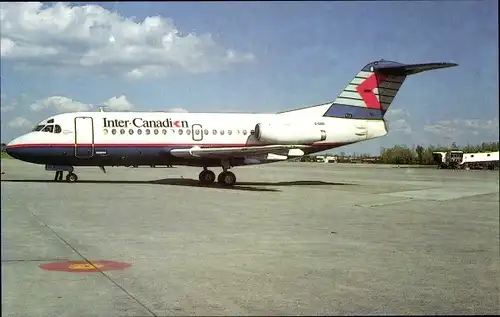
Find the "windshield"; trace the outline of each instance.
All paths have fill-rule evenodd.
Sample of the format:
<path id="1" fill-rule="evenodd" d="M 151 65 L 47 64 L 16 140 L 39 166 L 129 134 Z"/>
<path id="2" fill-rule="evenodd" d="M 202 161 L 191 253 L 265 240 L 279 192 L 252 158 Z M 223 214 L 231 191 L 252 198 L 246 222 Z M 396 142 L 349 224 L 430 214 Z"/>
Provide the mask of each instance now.
<path id="1" fill-rule="evenodd" d="M 62 130 L 60 126 L 56 124 L 49 124 L 47 125 L 38 125 L 31 131 L 37 131 L 53 133 L 61 133 Z"/>
<path id="2" fill-rule="evenodd" d="M 38 125 L 31 131 L 40 131 L 44 126 L 45 125 Z"/>

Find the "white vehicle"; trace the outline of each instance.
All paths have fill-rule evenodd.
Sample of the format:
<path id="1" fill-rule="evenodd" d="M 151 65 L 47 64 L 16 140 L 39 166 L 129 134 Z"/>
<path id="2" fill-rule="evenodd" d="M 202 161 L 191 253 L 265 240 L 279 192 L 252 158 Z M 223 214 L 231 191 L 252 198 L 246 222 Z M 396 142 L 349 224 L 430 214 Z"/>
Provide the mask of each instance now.
<path id="1" fill-rule="evenodd" d="M 33 163 L 46 165 L 47 170 L 56 171 L 55 181 L 62 180 L 63 171 L 69 172 L 66 178 L 68 182 L 78 181 L 73 166 L 98 166 L 105 172 L 104 166 L 161 165 L 184 165 L 202 167 L 199 179 L 202 184 L 210 184 L 216 181 L 228 186 L 235 184 L 237 178 L 229 169 L 236 166 L 270 163 L 334 148 L 383 136 L 388 133 L 388 127 L 384 119 L 385 114 L 407 76 L 429 70 L 458 66 L 452 63 L 404 64 L 381 60 L 366 65 L 350 82 L 333 102 L 272 114 L 200 113 L 138 112 L 82 112 L 58 114 L 41 121 L 32 131 L 13 140 L 7 146 L 7 153 L 15 158 Z M 218 176 L 207 168 L 221 166 L 223 170 Z"/>

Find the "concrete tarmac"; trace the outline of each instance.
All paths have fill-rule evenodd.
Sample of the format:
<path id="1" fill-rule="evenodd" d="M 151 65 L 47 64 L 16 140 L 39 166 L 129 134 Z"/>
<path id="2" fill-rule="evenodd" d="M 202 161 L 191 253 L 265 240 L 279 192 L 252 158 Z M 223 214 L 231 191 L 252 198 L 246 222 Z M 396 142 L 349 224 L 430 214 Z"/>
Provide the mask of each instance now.
<path id="1" fill-rule="evenodd" d="M 86 316 L 273 315 L 499 314 L 499 171 L 474 171 L 404 168 L 353 164 L 285 163 L 234 168 L 239 184 L 232 189 L 198 186 L 196 180 L 201 169 L 185 167 L 165 168 L 109 168 L 105 175 L 99 168 L 75 168 L 80 182 L 72 184 L 53 182 L 53 172 L 44 172 L 44 167 L 5 158 L 2 162 L 2 287 L 2 316 Z M 117 261 L 131 264 L 127 269 L 91 272 L 65 272 L 43 270 L 40 265 L 60 261 L 88 261 L 94 263 L 100 260 Z"/>

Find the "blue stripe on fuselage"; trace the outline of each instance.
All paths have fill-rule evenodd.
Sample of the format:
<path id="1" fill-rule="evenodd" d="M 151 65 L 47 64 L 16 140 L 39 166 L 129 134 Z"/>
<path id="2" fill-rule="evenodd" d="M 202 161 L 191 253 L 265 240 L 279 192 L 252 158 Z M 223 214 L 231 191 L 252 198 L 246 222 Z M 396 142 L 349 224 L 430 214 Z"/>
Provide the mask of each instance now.
<path id="1" fill-rule="evenodd" d="M 175 147 L 169 146 L 164 147 L 138 146 L 131 147 L 117 146 L 102 146 L 98 145 L 94 146 L 94 154 L 89 158 L 82 158 L 88 153 L 85 148 L 91 150 L 91 147 L 79 147 L 78 158 L 75 155 L 75 146 L 69 146 L 37 147 L 16 147 L 7 149 L 8 154 L 15 158 L 25 161 L 38 164 L 69 165 L 75 166 L 82 165 L 125 165 L 130 163 L 139 164 L 154 164 L 150 162 L 165 162 L 173 158 L 169 153 L 171 149 L 188 148 L 184 146 Z"/>
<path id="2" fill-rule="evenodd" d="M 378 109 L 370 109 L 370 108 L 354 106 L 338 104 L 334 103 L 326 112 L 323 116 L 326 117 L 349 118 L 352 119 L 367 119 L 380 120 L 384 118 L 385 111 Z"/>

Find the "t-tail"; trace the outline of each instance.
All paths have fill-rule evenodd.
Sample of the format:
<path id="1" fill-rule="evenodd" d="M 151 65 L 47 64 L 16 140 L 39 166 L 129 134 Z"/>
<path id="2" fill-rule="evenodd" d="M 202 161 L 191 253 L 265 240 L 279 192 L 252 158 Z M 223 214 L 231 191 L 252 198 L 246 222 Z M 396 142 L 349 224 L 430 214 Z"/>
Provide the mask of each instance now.
<path id="1" fill-rule="evenodd" d="M 367 65 L 356 75 L 335 100 L 328 110 L 324 113 L 323 117 L 331 117 L 361 119 L 370 119 L 381 120 L 389 108 L 407 76 L 430 70 L 458 66 L 454 63 L 435 63 L 413 64 L 403 64 L 384 60 L 380 60 Z"/>

